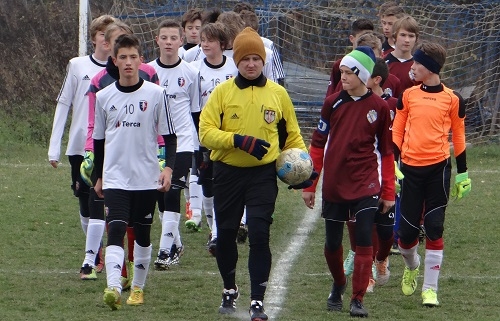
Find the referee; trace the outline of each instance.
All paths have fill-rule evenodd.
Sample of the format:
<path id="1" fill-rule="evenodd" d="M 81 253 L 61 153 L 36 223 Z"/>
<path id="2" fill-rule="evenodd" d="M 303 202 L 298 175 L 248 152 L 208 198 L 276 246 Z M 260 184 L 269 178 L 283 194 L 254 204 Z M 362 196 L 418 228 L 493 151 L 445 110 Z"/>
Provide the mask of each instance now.
<path id="1" fill-rule="evenodd" d="M 235 273 L 238 256 L 236 238 L 244 208 L 246 205 L 249 244 L 250 248 L 248 265 L 249 269 L 251 288 L 250 316 L 253 321 L 269 319 L 263 310 L 263 301 L 271 267 L 271 253 L 269 245 L 270 226 L 278 192 L 275 163 L 280 151 L 292 148 L 307 150 L 300 132 L 293 105 L 285 89 L 281 86 L 267 79 L 262 73 L 266 55 L 263 42 L 257 33 L 252 29 L 247 27 L 235 38 L 233 46 L 235 63 L 238 69 L 238 75 L 218 85 L 212 93 L 202 111 L 200 118 L 200 141 L 202 145 L 212 150 L 210 158 L 214 161 L 214 204 L 218 234 L 216 253 L 217 264 L 224 283 L 224 287 L 219 314 L 230 314 L 236 311 L 235 301 L 238 297 L 238 288 L 235 282 Z M 311 181 L 292 187 L 299 189 Z"/>

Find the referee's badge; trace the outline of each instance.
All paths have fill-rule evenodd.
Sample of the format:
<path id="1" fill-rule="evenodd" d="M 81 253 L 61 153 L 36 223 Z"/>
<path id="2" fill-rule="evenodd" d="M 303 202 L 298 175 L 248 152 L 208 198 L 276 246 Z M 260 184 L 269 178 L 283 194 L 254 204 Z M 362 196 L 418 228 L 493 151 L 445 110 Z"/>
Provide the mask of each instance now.
<path id="1" fill-rule="evenodd" d="M 370 110 L 367 114 L 367 118 L 370 124 L 371 123 L 372 123 L 376 121 L 377 119 L 377 112 L 374 110 Z"/>
<path id="2" fill-rule="evenodd" d="M 148 104 L 147 101 L 143 100 L 142 99 L 139 103 L 139 107 L 141 111 L 145 112 L 147 109 Z"/>
<path id="3" fill-rule="evenodd" d="M 264 113 L 264 118 L 267 123 L 270 124 L 274 122 L 276 117 L 276 112 L 272 110 L 265 110 Z"/>

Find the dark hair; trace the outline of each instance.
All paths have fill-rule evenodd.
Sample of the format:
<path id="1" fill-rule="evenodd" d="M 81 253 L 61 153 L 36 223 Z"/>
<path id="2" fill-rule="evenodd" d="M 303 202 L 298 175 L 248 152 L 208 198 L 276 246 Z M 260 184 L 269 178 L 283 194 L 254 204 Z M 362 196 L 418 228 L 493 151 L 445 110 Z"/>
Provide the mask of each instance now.
<path id="1" fill-rule="evenodd" d="M 379 85 L 382 87 L 389 75 L 389 71 L 388 66 L 384 59 L 382 58 L 377 58 L 371 76 L 371 78 L 376 78 L 374 77 L 380 76 L 382 80 L 381 81 Z"/>
<path id="2" fill-rule="evenodd" d="M 202 20 L 202 9 L 197 8 L 194 8 L 190 9 L 183 14 L 181 21 L 181 26 L 184 30 L 186 24 L 189 22 L 193 22 L 197 20 L 203 21 Z"/>
<path id="3" fill-rule="evenodd" d="M 226 29 L 224 25 L 219 22 L 215 22 L 217 23 L 209 23 L 203 26 L 200 31 L 200 36 L 204 35 L 207 39 L 212 40 L 216 40 L 220 42 L 221 48 L 223 50 L 227 49 L 227 48 L 229 41 L 229 37 L 225 30 Z"/>
<path id="4" fill-rule="evenodd" d="M 430 57 L 435 61 L 441 66 L 441 69 L 444 65 L 446 60 L 446 49 L 442 46 L 439 44 L 431 42 L 424 42 L 416 46 L 416 49 L 418 49 L 425 53 L 426 55 Z"/>
<path id="5" fill-rule="evenodd" d="M 180 36 L 182 36 L 183 32 L 183 27 L 176 21 L 172 19 L 165 19 L 167 20 L 163 20 L 158 26 L 157 30 L 157 34 L 159 34 L 161 29 L 164 28 L 177 28 L 179 31 Z"/>
<path id="6" fill-rule="evenodd" d="M 394 16 L 399 19 L 400 18 L 402 18 L 405 14 L 404 10 L 400 7 L 396 5 L 394 6 L 386 7 L 384 11 L 380 11 L 380 18 L 390 16 Z"/>
<path id="7" fill-rule="evenodd" d="M 142 51 L 141 44 L 139 39 L 136 35 L 132 34 L 123 34 L 119 36 L 118 36 L 115 42 L 114 49 L 114 56 L 116 57 L 119 50 L 119 49 L 124 48 L 135 48 L 138 50 L 139 56 L 142 56 Z"/>
<path id="8" fill-rule="evenodd" d="M 242 10 L 239 14 L 242 19 L 245 23 L 245 26 L 253 28 L 256 31 L 258 31 L 259 27 L 259 20 L 257 16 L 254 12 L 247 10 Z"/>
<path id="9" fill-rule="evenodd" d="M 212 8 L 204 11 L 202 15 L 202 25 L 204 25 L 208 23 L 215 23 L 217 20 L 218 16 L 222 13 L 220 9 L 216 8 Z"/>
<path id="10" fill-rule="evenodd" d="M 373 31 L 374 27 L 373 22 L 367 19 L 357 19 L 352 23 L 351 30 L 351 35 L 356 35 L 364 31 Z"/>
<path id="11" fill-rule="evenodd" d="M 225 27 L 226 33 L 228 36 L 230 44 L 236 37 L 245 27 L 245 23 L 239 14 L 233 11 L 228 11 L 220 14 L 217 20 L 218 23 L 222 23 Z"/>
<path id="12" fill-rule="evenodd" d="M 246 10 L 253 12 L 255 12 L 255 10 L 254 6 L 247 2 L 239 2 L 233 7 L 233 11 L 237 13 L 241 13 L 241 11 Z"/>

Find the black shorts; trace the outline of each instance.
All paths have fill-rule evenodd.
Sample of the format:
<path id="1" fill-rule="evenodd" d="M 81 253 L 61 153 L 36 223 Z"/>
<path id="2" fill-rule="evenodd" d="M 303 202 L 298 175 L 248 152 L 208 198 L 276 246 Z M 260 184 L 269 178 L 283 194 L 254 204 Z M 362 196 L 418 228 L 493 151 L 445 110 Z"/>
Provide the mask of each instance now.
<path id="1" fill-rule="evenodd" d="M 374 216 L 379 207 L 378 204 L 379 200 L 378 196 L 370 196 L 372 197 L 367 197 L 360 200 L 348 202 L 335 203 L 324 201 L 321 214 L 323 218 L 328 220 L 345 222 L 350 220 L 355 222 L 357 217 L 366 213 Z"/>
<path id="2" fill-rule="evenodd" d="M 274 162 L 269 164 L 253 167 L 236 167 L 220 162 L 214 162 L 214 178 L 213 182 L 214 202 L 214 207 L 218 229 L 238 229 L 245 206 L 247 210 L 247 218 L 261 218 L 271 223 L 278 191 L 276 171 Z"/>
<path id="3" fill-rule="evenodd" d="M 395 222 L 395 206 L 392 206 L 387 212 L 383 214 L 380 212 L 380 208 L 376 211 L 374 220 L 376 225 L 385 226 L 394 226 Z"/>
<path id="4" fill-rule="evenodd" d="M 123 221 L 127 223 L 132 222 L 144 225 L 150 225 L 152 224 L 155 211 L 157 196 L 157 189 L 149 190 L 131 191 L 119 189 L 106 189 L 104 191 L 103 190 L 106 208 L 106 220 L 108 223 L 115 220 Z"/>
<path id="5" fill-rule="evenodd" d="M 70 155 L 68 157 L 71 168 L 71 175 L 72 183 L 71 188 L 75 196 L 78 197 L 82 194 L 89 194 L 89 186 L 82 180 L 80 172 L 80 168 L 83 161 L 84 157 L 80 155 Z"/>

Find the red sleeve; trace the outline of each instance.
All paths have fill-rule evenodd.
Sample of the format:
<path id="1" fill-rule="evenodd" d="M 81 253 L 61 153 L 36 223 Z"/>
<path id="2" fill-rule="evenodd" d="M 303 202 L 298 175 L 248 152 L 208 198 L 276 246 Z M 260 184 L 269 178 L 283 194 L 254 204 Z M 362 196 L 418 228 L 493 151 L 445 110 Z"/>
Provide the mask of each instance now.
<path id="1" fill-rule="evenodd" d="M 323 167 L 324 153 L 324 149 L 318 147 L 310 146 L 310 148 L 309 153 L 313 162 L 313 166 L 314 170 L 315 171 L 319 174 L 321 174 L 322 169 Z M 319 179 L 320 175 L 319 175 L 318 176 L 313 182 L 312 186 L 308 187 L 303 190 L 305 192 L 315 192 Z"/>
<path id="2" fill-rule="evenodd" d="M 394 154 L 389 154 L 382 157 L 382 173 L 381 199 L 393 201 L 395 200 L 395 177 L 394 158 Z"/>

